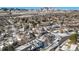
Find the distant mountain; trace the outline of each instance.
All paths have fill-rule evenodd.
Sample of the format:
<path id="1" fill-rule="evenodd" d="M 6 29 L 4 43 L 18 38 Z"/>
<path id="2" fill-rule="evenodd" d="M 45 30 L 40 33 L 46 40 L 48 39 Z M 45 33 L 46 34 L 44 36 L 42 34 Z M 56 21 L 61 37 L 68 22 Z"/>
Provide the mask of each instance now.
<path id="1" fill-rule="evenodd" d="M 79 7 L 0 7 L 0 9 L 4 9 L 13 10 L 36 10 L 45 9 L 43 8 L 47 9 L 50 8 L 56 10 L 79 10 Z"/>

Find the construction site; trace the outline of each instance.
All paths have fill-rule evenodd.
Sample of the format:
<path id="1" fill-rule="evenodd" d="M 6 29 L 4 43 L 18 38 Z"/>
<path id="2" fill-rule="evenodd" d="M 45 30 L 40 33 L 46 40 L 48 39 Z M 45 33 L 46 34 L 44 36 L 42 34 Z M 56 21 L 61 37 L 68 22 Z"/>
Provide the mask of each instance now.
<path id="1" fill-rule="evenodd" d="M 43 8 L 39 10 L 34 10 L 20 9 L 16 8 L 18 9 L 8 8 L 10 9 L 6 8 L 1 8 L 0 11 L 0 51 L 79 51 L 79 10 L 56 10 L 49 8 Z"/>

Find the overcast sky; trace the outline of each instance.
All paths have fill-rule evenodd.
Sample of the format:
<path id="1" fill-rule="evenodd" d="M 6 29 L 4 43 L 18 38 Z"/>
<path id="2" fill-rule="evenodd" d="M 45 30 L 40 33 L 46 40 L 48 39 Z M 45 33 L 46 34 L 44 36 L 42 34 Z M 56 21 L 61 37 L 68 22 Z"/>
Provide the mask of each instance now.
<path id="1" fill-rule="evenodd" d="M 55 7 L 59 7 L 60 5 L 60 7 L 64 6 L 68 7 L 66 6 L 73 6 L 71 7 L 78 6 L 79 8 L 79 0 L 0 0 L 0 7 L 3 6 L 13 7 L 17 6 L 22 7 L 22 6 L 26 7 L 29 6 L 27 7 L 32 6 L 34 6 L 39 7 L 37 6 L 41 7 L 39 6 L 46 7 L 44 6 L 51 7 L 49 6 Z"/>

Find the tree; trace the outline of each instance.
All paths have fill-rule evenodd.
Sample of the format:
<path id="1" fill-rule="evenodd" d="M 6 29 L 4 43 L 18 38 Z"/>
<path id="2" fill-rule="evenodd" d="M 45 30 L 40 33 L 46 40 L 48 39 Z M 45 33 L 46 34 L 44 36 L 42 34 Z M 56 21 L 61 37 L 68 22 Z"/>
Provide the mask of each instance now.
<path id="1" fill-rule="evenodd" d="M 71 43 L 76 43 L 77 39 L 77 33 L 72 34 L 70 37 L 69 36 L 70 42 L 68 43 L 73 44 Z"/>
<path id="2" fill-rule="evenodd" d="M 14 51 L 15 49 L 13 45 L 7 45 L 9 46 L 4 46 L 2 50 L 5 51 Z"/>

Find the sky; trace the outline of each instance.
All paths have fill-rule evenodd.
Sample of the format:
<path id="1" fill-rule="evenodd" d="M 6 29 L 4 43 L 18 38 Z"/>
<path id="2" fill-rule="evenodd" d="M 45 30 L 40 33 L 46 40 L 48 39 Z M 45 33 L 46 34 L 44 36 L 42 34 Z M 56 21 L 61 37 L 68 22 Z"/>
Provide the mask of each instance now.
<path id="1" fill-rule="evenodd" d="M 36 7 L 47 7 L 45 6 L 49 7 L 51 6 L 52 7 L 63 7 L 61 6 L 66 7 L 76 7 L 74 6 L 79 7 L 79 0 L 0 0 L 0 7 L 4 7 L 2 6 L 7 7 L 5 6 L 10 7 L 17 7 L 15 6 L 20 7 L 33 7 L 31 6 Z"/>
<path id="2" fill-rule="evenodd" d="M 0 7 L 11 7 L 22 8 L 26 9 L 24 8 L 29 9 L 40 9 L 40 7 L 54 7 L 55 9 L 66 10 L 79 10 L 79 0 L 0 0 Z"/>

